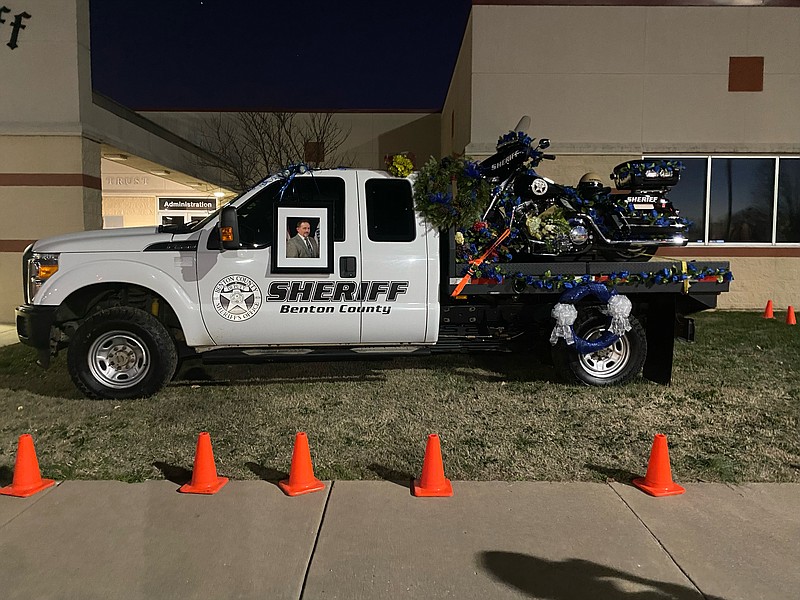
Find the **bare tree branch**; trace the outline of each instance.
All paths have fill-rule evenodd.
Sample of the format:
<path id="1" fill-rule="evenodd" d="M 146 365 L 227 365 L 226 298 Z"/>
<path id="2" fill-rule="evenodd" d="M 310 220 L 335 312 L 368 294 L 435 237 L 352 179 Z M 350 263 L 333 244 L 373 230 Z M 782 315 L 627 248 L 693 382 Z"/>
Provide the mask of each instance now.
<path id="1" fill-rule="evenodd" d="M 202 125 L 200 145 L 218 158 L 216 162 L 203 164 L 220 169 L 225 186 L 240 191 L 246 190 L 268 175 L 292 163 L 306 162 L 307 143 L 318 143 L 324 152 L 323 160 L 312 161 L 310 167 L 319 168 L 340 166 L 352 164 L 352 159 L 341 150 L 351 132 L 350 128 L 345 129 L 337 123 L 332 113 L 316 113 L 302 114 L 286 112 L 269 113 L 259 112 L 240 112 L 242 113 L 215 114 L 208 117 Z"/>

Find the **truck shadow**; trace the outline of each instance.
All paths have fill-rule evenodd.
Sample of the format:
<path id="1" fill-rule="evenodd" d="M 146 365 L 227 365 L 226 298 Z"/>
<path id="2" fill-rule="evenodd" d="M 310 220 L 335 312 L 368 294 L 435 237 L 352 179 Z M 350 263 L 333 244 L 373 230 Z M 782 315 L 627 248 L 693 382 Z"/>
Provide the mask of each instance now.
<path id="1" fill-rule="evenodd" d="M 389 373 L 401 371 L 421 371 L 463 376 L 475 382 L 497 383 L 502 382 L 560 382 L 551 368 L 540 362 L 534 353 L 496 353 L 492 354 L 450 355 L 437 355 L 421 357 L 403 357 L 391 360 L 375 359 L 344 361 L 244 364 L 236 365 L 204 365 L 198 360 L 189 360 L 180 368 L 170 387 L 179 388 L 208 388 L 218 386 L 254 386 L 268 384 L 353 382 L 384 382 Z M 80 400 L 84 398 L 74 385 L 67 371 L 65 355 L 56 356 L 48 370 L 41 369 L 36 363 L 35 351 L 17 344 L 0 349 L 0 389 L 25 391 L 45 397 Z"/>
<path id="2" fill-rule="evenodd" d="M 441 372 L 448 375 L 456 374 L 477 382 L 495 383 L 504 382 L 538 382 L 561 383 L 552 368 L 539 362 L 532 353 L 505 353 L 488 355 L 446 355 L 419 357 L 405 357 L 392 360 L 377 359 L 337 361 L 246 364 L 234 365 L 205 365 L 198 361 L 189 361 L 181 368 L 171 384 L 175 387 L 251 386 L 269 384 L 359 382 L 384 382 L 390 372 L 411 371 Z"/>
<path id="3" fill-rule="evenodd" d="M 172 387 L 215 387 L 238 386 L 273 385 L 292 383 L 376 382 L 384 381 L 385 377 L 382 373 L 374 371 L 361 364 L 343 363 L 349 368 L 341 368 L 338 363 L 333 366 L 329 363 L 318 363 L 310 370 L 307 362 L 301 370 L 296 364 L 226 365 L 204 365 L 197 363 L 180 370 L 170 385 Z M 308 374 L 312 369 L 314 374 Z"/>

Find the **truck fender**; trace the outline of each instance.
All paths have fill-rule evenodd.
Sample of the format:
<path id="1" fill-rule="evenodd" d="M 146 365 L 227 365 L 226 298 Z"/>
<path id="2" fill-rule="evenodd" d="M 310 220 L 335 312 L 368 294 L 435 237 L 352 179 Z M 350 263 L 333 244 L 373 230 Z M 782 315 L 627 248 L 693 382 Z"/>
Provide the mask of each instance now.
<path id="1" fill-rule="evenodd" d="M 164 299 L 172 308 L 178 319 L 188 346 L 214 345 L 202 318 L 197 292 L 196 275 L 179 282 L 169 273 L 153 265 L 128 260 L 102 259 L 60 269 L 57 274 L 49 279 L 36 296 L 34 304 L 59 306 L 75 291 L 97 284 L 129 284 L 150 290 Z M 187 287 L 191 294 L 187 293 Z"/>

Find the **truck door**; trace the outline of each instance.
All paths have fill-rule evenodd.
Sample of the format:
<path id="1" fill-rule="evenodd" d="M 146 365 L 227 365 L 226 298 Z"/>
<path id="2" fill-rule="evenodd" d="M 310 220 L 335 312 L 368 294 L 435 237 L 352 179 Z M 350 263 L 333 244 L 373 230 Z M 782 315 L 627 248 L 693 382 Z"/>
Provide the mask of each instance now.
<path id="1" fill-rule="evenodd" d="M 236 207 L 242 248 L 220 252 L 218 228 L 207 228 L 199 240 L 197 275 L 202 317 L 210 335 L 217 345 L 258 345 L 357 344 L 361 338 L 361 320 L 359 291 L 362 278 L 356 172 L 341 170 L 334 174 L 297 176 L 288 181 L 281 179 L 268 184 Z M 302 230 L 308 232 L 308 242 L 292 240 Z"/>
<path id="2" fill-rule="evenodd" d="M 363 306 L 361 343 L 422 343 L 426 341 L 426 328 L 428 309 L 428 264 L 425 223 L 416 217 L 413 204 L 411 184 L 407 179 L 392 178 L 382 173 L 359 172 L 359 198 L 361 213 L 362 264 L 361 275 L 364 282 L 370 282 L 370 291 Z"/>

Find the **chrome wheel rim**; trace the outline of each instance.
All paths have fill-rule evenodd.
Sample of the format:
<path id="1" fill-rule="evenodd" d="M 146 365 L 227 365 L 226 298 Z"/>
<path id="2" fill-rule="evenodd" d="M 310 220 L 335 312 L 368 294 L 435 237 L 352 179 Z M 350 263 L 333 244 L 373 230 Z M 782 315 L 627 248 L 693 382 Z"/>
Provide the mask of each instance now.
<path id="1" fill-rule="evenodd" d="M 631 353 L 630 343 L 627 336 L 623 335 L 607 348 L 586 354 L 579 354 L 579 361 L 583 370 L 587 373 L 599 379 L 605 379 L 612 378 L 624 370 L 629 361 Z M 584 339 L 594 341 L 606 333 L 606 327 L 595 327 L 588 332 Z"/>
<path id="2" fill-rule="evenodd" d="M 112 331 L 102 335 L 91 345 L 88 355 L 89 369 L 94 378 L 105 386 L 117 389 L 123 389 L 133 387 L 142 381 L 149 371 L 150 363 L 148 351 L 143 341 L 137 336 L 129 332 L 121 331 Z"/>

